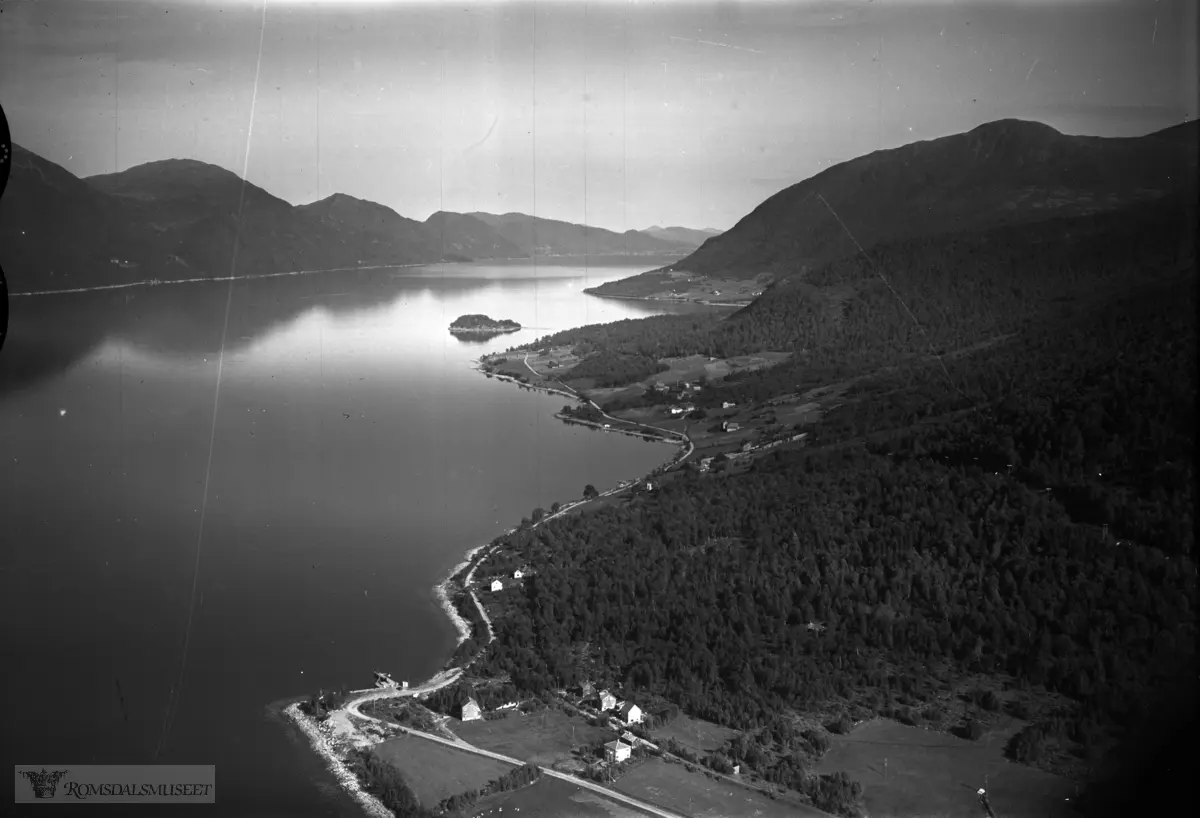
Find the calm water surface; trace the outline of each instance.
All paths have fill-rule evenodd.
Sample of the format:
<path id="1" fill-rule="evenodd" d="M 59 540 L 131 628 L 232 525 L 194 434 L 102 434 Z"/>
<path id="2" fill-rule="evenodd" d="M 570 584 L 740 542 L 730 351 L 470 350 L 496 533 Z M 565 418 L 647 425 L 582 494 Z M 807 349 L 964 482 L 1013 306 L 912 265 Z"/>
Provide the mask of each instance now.
<path id="1" fill-rule="evenodd" d="M 0 604 L 5 618 L 3 764 L 216 763 L 218 807 L 190 807 L 188 815 L 357 815 L 301 740 L 269 713 L 267 703 L 325 686 L 366 687 L 375 668 L 415 682 L 439 670 L 454 647 L 455 632 L 433 599 L 432 588 L 471 546 L 490 540 L 538 506 L 575 499 L 588 482 L 602 488 L 647 471 L 671 456 L 671 447 L 564 425 L 551 416 L 565 401 L 485 378 L 470 368 L 471 359 L 560 329 L 695 307 L 593 298 L 581 290 L 656 265 L 642 261 L 635 266 L 460 265 L 295 277 L 190 285 L 12 299 L 9 337 L 0 355 Z M 485 342 L 461 342 L 446 331 L 453 318 L 472 311 L 517 320 L 528 329 Z M 229 303 L 224 356 L 220 342 Z"/>

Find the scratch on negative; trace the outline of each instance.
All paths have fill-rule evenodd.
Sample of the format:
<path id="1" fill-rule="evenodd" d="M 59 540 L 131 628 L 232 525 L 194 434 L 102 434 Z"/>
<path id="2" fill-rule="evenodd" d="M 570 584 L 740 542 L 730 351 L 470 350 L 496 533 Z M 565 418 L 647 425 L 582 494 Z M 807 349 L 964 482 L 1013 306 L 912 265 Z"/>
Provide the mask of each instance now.
<path id="1" fill-rule="evenodd" d="M 682 42 L 689 42 L 739 50 L 746 51 L 751 53 L 762 54 L 766 52 L 755 49 L 737 46 L 729 44 L 712 41 L 682 38 L 674 36 L 669 36 L 669 39 Z"/>

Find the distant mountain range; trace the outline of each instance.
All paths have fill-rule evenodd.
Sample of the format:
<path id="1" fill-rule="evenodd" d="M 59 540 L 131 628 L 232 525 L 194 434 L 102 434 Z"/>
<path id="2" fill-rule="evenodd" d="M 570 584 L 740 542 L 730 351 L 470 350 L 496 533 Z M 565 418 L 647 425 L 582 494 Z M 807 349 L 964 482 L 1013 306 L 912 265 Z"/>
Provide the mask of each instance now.
<path id="1" fill-rule="evenodd" d="M 882 241 L 967 230 L 985 230 L 1005 225 L 1112 210 L 1142 200 L 1151 200 L 1196 184 L 1198 126 L 1193 121 L 1137 138 L 1109 138 L 1065 135 L 1042 123 L 1008 119 L 985 124 L 965 133 L 880 151 L 841 163 L 770 197 L 728 231 L 711 238 L 685 258 L 663 269 L 597 287 L 590 292 L 609 295 L 668 295 L 681 275 L 689 275 L 693 288 L 698 281 L 744 280 L 765 274 L 775 279 L 801 273 Z"/>
<path id="2" fill-rule="evenodd" d="M 639 232 L 664 240 L 687 244 L 699 247 L 706 241 L 715 236 L 720 235 L 722 231 L 712 228 L 705 228 L 699 230 L 676 226 L 666 227 L 655 225 Z"/>
<path id="3" fill-rule="evenodd" d="M 437 212 L 423 222 L 409 219 L 384 206 L 340 193 L 296 207 L 222 168 L 198 161 L 174 159 L 151 162 L 120 172 L 81 179 L 19 145 L 14 145 L 10 183 L 0 203 L 0 258 L 12 292 L 83 287 L 151 280 L 172 280 L 310 270 L 569 255 L 625 255 L 682 256 L 697 245 L 631 231 L 620 233 L 513 213 L 502 215 Z"/>
<path id="4" fill-rule="evenodd" d="M 696 243 L 659 238 L 634 230 L 619 233 L 604 229 L 514 213 L 499 215 L 480 212 L 467 214 L 486 224 L 514 245 L 520 248 L 523 255 L 530 256 L 660 255 L 684 252 L 695 247 Z"/>

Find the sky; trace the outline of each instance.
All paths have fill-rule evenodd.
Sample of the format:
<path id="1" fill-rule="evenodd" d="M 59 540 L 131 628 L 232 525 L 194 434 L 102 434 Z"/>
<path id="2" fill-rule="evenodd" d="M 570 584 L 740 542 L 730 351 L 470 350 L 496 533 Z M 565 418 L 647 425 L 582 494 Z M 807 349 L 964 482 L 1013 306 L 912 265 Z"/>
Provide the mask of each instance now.
<path id="1" fill-rule="evenodd" d="M 836 163 L 877 150 L 965 131 L 985 122 L 1011 117 L 1041 121 L 1067 133 L 1120 137 L 1148 133 L 1197 116 L 1196 2 L 1189 0 L 812 0 L 448 2 L 368 2 L 364 0 L 176 0 L 0 0 L 0 95 L 15 142 L 83 177 L 165 158 L 191 158 L 219 165 L 295 205 L 340 192 L 380 203 L 421 221 L 437 210 L 527 213 L 621 231 L 658 224 L 727 229 L 769 196 Z"/>

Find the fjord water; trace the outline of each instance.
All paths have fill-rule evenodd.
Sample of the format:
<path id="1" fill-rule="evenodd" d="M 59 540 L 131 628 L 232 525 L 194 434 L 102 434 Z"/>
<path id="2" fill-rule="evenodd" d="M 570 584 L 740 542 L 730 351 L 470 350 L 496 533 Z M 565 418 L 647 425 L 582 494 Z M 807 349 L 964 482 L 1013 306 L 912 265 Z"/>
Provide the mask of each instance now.
<path id="1" fill-rule="evenodd" d="M 218 815 L 353 815 L 358 811 L 267 703 L 327 687 L 367 687 L 376 668 L 415 682 L 438 670 L 454 648 L 455 631 L 433 598 L 432 587 L 470 548 L 491 539 L 537 507 L 577 498 L 587 482 L 603 488 L 646 472 L 672 455 L 668 446 L 566 425 L 552 417 L 565 400 L 492 380 L 471 369 L 471 360 L 563 328 L 696 307 L 594 298 L 581 289 L 656 266 L 645 261 L 608 267 L 514 263 L 434 266 L 13 298 L 8 342 L 0 353 L 0 599 L 4 617 L 4 764 L 216 764 Z M 457 315 L 478 312 L 519 321 L 527 329 L 481 343 L 458 340 L 446 328 Z"/>

